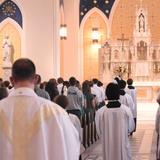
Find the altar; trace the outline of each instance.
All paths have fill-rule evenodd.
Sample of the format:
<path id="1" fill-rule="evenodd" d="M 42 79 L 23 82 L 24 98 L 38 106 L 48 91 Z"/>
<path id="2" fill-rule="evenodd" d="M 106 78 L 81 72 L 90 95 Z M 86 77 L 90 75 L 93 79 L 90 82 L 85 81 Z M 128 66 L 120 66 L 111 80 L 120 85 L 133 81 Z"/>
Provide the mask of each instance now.
<path id="1" fill-rule="evenodd" d="M 134 86 L 136 87 L 137 91 L 137 100 L 140 102 L 156 102 L 156 100 L 158 93 L 160 90 L 160 82 L 157 82 L 153 81 L 151 82 L 134 82 Z"/>
<path id="2" fill-rule="evenodd" d="M 105 84 L 106 84 L 113 80 L 116 75 L 120 76 L 124 79 L 132 78 L 135 82 L 135 86 L 137 87 L 138 95 L 138 100 L 143 101 L 155 101 L 160 85 L 159 80 L 160 82 L 160 44 L 156 44 L 152 42 L 152 37 L 149 26 L 148 21 L 148 13 L 147 9 L 141 8 L 136 10 L 135 25 L 132 39 L 127 39 L 124 33 L 119 39 L 115 40 L 107 40 L 105 44 L 99 49 L 99 79 Z"/>

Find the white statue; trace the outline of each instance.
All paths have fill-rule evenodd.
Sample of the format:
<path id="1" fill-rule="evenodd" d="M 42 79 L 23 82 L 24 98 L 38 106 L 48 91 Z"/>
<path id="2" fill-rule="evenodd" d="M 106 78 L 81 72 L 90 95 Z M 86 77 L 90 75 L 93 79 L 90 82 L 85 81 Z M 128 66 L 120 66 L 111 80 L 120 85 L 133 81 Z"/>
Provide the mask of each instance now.
<path id="1" fill-rule="evenodd" d="M 3 41 L 3 67 L 11 67 L 12 65 L 11 60 L 11 56 L 12 52 L 11 54 L 12 48 L 12 46 L 10 41 L 9 36 L 5 36 L 4 40 Z"/>
<path id="2" fill-rule="evenodd" d="M 144 15 L 142 13 L 139 18 L 139 30 L 140 32 L 144 32 L 145 30 L 145 22 Z"/>

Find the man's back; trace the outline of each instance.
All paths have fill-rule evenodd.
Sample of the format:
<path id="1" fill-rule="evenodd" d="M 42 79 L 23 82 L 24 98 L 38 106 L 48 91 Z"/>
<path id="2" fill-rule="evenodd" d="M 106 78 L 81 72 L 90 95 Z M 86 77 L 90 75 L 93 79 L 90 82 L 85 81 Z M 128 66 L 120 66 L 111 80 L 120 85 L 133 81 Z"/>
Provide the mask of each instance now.
<path id="1" fill-rule="evenodd" d="M 121 160 L 129 160 L 131 159 L 131 155 L 130 150 L 128 138 L 128 133 L 133 131 L 134 127 L 134 123 L 132 114 L 130 110 L 127 106 L 123 105 L 119 106 L 121 107 L 115 108 L 108 108 L 105 106 L 103 107 L 97 111 L 95 119 L 96 119 L 96 127 L 99 135 L 101 139 L 102 137 L 103 149 L 103 156 L 104 160 L 114 160 L 112 159 Z"/>
<path id="2" fill-rule="evenodd" d="M 130 95 L 126 93 L 125 95 L 120 95 L 120 102 L 130 108 L 131 111 L 133 115 L 133 117 L 136 115 L 135 110 L 135 106 L 131 96 Z"/>
<path id="3" fill-rule="evenodd" d="M 0 160 L 77 160 L 79 155 L 79 139 L 78 134 L 76 130 L 70 120 L 68 115 L 65 111 L 55 104 L 49 101 L 44 99 L 37 96 L 32 89 L 26 88 L 19 88 L 12 92 L 9 97 L 0 102 Z"/>
<path id="4" fill-rule="evenodd" d="M 131 89 L 127 88 L 126 90 L 127 94 L 129 94 L 132 98 L 134 105 L 135 112 L 134 117 L 137 117 L 137 100 L 136 93 L 137 95 L 136 90 L 135 88 L 133 89 L 134 88 Z"/>
<path id="5" fill-rule="evenodd" d="M 103 145 L 104 160 L 113 160 L 111 159 L 120 160 L 124 160 L 120 157 L 124 157 L 122 155 L 122 147 L 125 145 L 121 143 L 123 142 L 122 140 L 125 135 L 124 129 L 123 122 L 122 122 L 125 117 L 124 116 L 121 109 L 120 108 L 116 109 L 118 108 L 114 109 L 107 109 L 104 111 L 102 121 L 103 121 L 102 126 L 105 129 L 102 129 L 102 138 L 104 142 Z M 114 121 L 111 120 L 113 119 Z M 115 152 L 116 149 L 116 154 Z M 108 147 L 109 146 L 111 147 Z"/>
<path id="6" fill-rule="evenodd" d="M 75 86 L 71 86 L 68 88 L 67 95 L 69 101 L 69 105 L 67 106 L 67 110 L 71 110 L 75 109 L 77 110 L 81 110 L 84 104 L 84 100 L 82 92 L 76 87 Z"/>

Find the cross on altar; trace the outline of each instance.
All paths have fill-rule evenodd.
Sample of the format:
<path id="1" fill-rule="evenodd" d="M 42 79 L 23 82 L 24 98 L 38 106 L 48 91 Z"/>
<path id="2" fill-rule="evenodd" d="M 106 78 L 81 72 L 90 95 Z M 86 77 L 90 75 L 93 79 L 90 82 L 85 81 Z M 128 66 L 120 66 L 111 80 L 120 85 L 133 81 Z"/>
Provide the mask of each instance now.
<path id="1" fill-rule="evenodd" d="M 117 40 L 122 42 L 122 51 L 124 51 L 124 45 L 125 41 L 129 41 L 129 39 L 126 39 L 123 33 L 120 39 L 119 37 Z"/>

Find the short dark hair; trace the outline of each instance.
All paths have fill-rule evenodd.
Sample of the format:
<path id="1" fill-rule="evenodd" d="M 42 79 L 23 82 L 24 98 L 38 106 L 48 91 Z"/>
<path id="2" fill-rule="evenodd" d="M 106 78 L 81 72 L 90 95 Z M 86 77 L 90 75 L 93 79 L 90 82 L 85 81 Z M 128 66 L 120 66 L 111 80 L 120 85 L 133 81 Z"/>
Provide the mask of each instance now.
<path id="1" fill-rule="evenodd" d="M 64 95 L 59 95 L 54 98 L 54 102 L 59 105 L 63 108 L 66 109 L 67 105 L 69 104 L 68 97 Z"/>
<path id="2" fill-rule="evenodd" d="M 103 86 L 103 83 L 100 81 L 98 81 L 97 86 L 99 87 Z"/>
<path id="3" fill-rule="evenodd" d="M 58 84 L 60 84 L 64 82 L 63 78 L 61 77 L 60 76 L 57 80 Z"/>
<path id="4" fill-rule="evenodd" d="M 132 85 L 133 83 L 133 79 L 129 78 L 127 81 L 128 86 L 129 85 Z"/>
<path id="5" fill-rule="evenodd" d="M 71 86 L 72 86 L 76 85 L 77 81 L 75 77 L 70 77 L 69 82 Z"/>
<path id="6" fill-rule="evenodd" d="M 120 80 L 118 84 L 120 89 L 125 89 L 126 85 L 126 81 L 122 80 Z"/>
<path id="7" fill-rule="evenodd" d="M 69 81 L 64 81 L 63 84 L 63 86 L 66 86 L 68 88 L 70 85 Z"/>
<path id="8" fill-rule="evenodd" d="M 93 84 L 97 84 L 98 83 L 98 79 L 97 78 L 93 78 L 92 82 L 93 80 Z"/>
<path id="9" fill-rule="evenodd" d="M 84 95 L 88 95 L 86 94 L 91 93 L 91 89 L 90 84 L 88 80 L 85 80 L 82 84 L 82 91 Z"/>
<path id="10" fill-rule="evenodd" d="M 120 95 L 120 90 L 118 84 L 113 83 L 109 83 L 106 88 L 106 89 L 105 93 L 108 100 L 118 100 Z"/>
<path id="11" fill-rule="evenodd" d="M 10 82 L 8 81 L 4 81 L 3 83 L 5 88 L 6 86 L 8 88 L 10 84 Z"/>
<path id="12" fill-rule="evenodd" d="M 36 69 L 35 65 L 34 64 L 30 59 L 25 58 L 21 58 L 17 60 L 16 60 L 13 65 L 12 68 L 12 77 L 18 81 L 20 81 L 32 79 L 35 77 Z"/>

